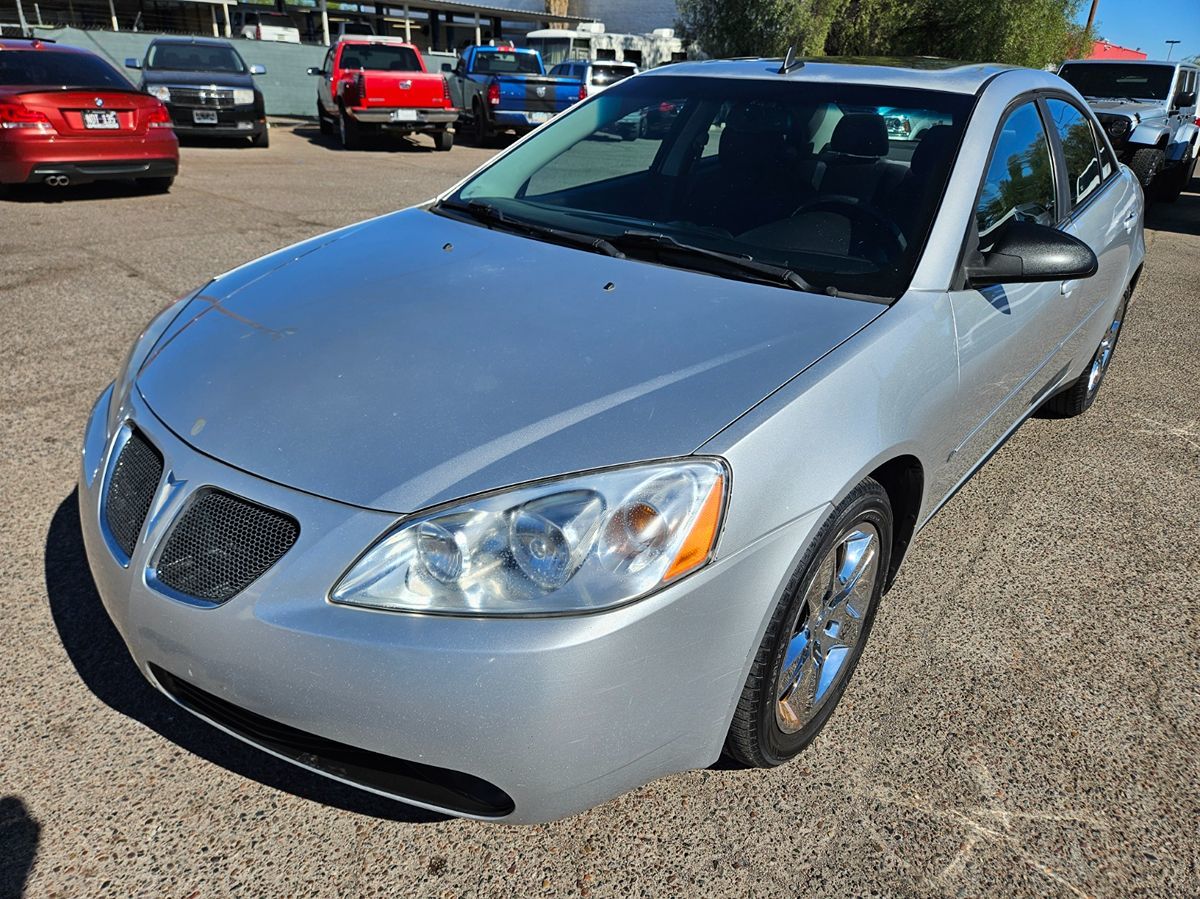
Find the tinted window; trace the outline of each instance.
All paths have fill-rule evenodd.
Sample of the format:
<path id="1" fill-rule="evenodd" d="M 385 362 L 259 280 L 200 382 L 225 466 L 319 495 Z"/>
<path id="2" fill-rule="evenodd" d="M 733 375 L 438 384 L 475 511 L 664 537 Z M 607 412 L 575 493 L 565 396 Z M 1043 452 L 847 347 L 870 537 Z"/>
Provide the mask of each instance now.
<path id="1" fill-rule="evenodd" d="M 1046 102 L 1051 121 L 1058 133 L 1065 155 L 1067 181 L 1073 205 L 1077 205 L 1090 195 L 1100 186 L 1102 179 L 1102 170 L 1092 128 L 1086 116 L 1074 105 L 1059 99 L 1051 99 Z"/>
<path id="2" fill-rule="evenodd" d="M 1048 139 L 1035 104 L 1030 101 L 1011 112 L 1004 121 L 987 172 L 976 214 L 978 228 L 984 248 L 988 246 L 990 233 L 1005 221 L 1012 219 L 1050 225 L 1057 220 L 1052 161 Z"/>
<path id="3" fill-rule="evenodd" d="M 498 52 L 478 53 L 475 58 L 473 72 L 478 73 L 494 73 L 498 74 L 513 73 L 531 73 L 536 74 L 540 71 L 537 57 L 531 53 Z"/>
<path id="4" fill-rule="evenodd" d="M 5 50 L 0 53 L 0 85 L 72 86 L 94 88 L 104 87 L 126 89 L 132 88 L 130 82 L 108 63 L 90 54 L 59 52 L 47 50 Z"/>
<path id="5" fill-rule="evenodd" d="M 194 44 L 155 43 L 151 47 L 147 59 L 147 69 L 240 73 L 244 71 L 244 66 L 236 51 L 229 47 Z"/>
<path id="6" fill-rule="evenodd" d="M 610 84 L 632 75 L 634 71 L 633 67 L 596 64 L 592 66 L 591 84 L 599 86 Z"/>
<path id="7" fill-rule="evenodd" d="M 344 46 L 340 60 L 340 67 L 346 69 L 361 69 L 377 71 L 420 71 L 421 67 L 416 53 L 410 47 L 394 46 L 379 44 L 355 44 Z"/>
<path id="8" fill-rule="evenodd" d="M 465 185 L 454 199 L 479 199 L 493 204 L 508 216 L 590 235 L 622 238 L 627 230 L 660 232 L 679 242 L 788 267 L 818 287 L 879 296 L 900 296 L 926 238 L 971 101 L 969 96 L 888 87 L 804 81 L 662 76 L 624 79 L 552 122 Z M 922 113 L 922 120 L 939 122 L 918 142 L 890 142 L 883 111 L 897 107 Z"/>
<path id="9" fill-rule="evenodd" d="M 1173 67 L 1141 64 L 1103 63 L 1086 63 L 1082 64 L 1068 64 L 1062 67 L 1059 74 L 1087 98 L 1101 98 L 1166 99 L 1174 73 Z"/>

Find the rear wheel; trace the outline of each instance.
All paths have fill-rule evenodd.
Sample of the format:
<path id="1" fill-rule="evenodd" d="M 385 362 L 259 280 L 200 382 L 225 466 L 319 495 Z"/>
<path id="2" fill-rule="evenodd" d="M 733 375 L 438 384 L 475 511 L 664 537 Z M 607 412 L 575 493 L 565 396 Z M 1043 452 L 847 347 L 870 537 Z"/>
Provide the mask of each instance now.
<path id="1" fill-rule="evenodd" d="M 1070 418 L 1081 414 L 1093 404 L 1112 360 L 1126 314 L 1131 292 L 1127 289 L 1108 328 L 1088 366 L 1077 380 L 1068 387 L 1046 401 L 1038 411 L 1038 416 L 1046 418 Z"/>
<path id="2" fill-rule="evenodd" d="M 869 478 L 863 481 L 835 508 L 806 553 L 777 606 L 753 662 L 726 741 L 726 752 L 745 765 L 771 768 L 797 755 L 820 731 L 834 711 L 854 671 L 868 637 L 888 572 L 893 528 L 891 506 L 882 485 Z"/>
<path id="3" fill-rule="evenodd" d="M 434 132 L 433 137 L 436 151 L 448 151 L 453 147 L 454 141 L 454 133 L 444 128 Z"/>
<path id="4" fill-rule="evenodd" d="M 361 137 L 360 128 L 357 122 L 349 116 L 343 107 L 338 117 L 339 138 L 342 148 L 348 150 L 357 150 L 361 145 Z"/>
<path id="5" fill-rule="evenodd" d="M 1130 161 L 1130 168 L 1138 179 L 1147 195 L 1149 196 L 1154 181 L 1162 168 L 1165 157 L 1164 152 L 1158 148 L 1144 148 L 1136 151 Z"/>
<path id="6" fill-rule="evenodd" d="M 164 194 L 169 192 L 174 182 L 174 177 L 160 177 L 156 178 L 144 178 L 135 180 L 137 184 L 145 193 L 154 194 Z"/>

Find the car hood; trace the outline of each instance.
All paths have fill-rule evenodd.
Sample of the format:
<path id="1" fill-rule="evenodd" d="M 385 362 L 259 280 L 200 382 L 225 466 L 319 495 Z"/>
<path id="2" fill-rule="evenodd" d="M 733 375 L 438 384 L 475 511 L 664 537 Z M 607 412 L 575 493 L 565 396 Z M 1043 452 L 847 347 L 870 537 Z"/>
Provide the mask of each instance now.
<path id="1" fill-rule="evenodd" d="M 572 471 L 688 454 L 735 418 L 883 312 L 883 305 L 742 282 L 548 244 L 414 209 L 355 226 L 265 258 L 217 279 L 185 307 L 142 366 L 137 388 L 157 417 L 194 448 L 245 471 L 318 495 L 370 508 L 404 513 L 467 494 Z"/>
<path id="2" fill-rule="evenodd" d="M 158 84 L 190 86 L 206 86 L 255 87 L 252 76 L 247 73 L 209 72 L 170 70 L 147 70 L 142 71 L 143 84 L 148 85 Z"/>
<path id="3" fill-rule="evenodd" d="M 1151 101 L 1146 101 L 1111 99 L 1095 99 L 1088 102 L 1094 112 L 1125 115 L 1131 117 L 1136 115 L 1143 119 L 1154 117 L 1161 117 L 1165 115 L 1165 110 L 1161 104 Z"/>

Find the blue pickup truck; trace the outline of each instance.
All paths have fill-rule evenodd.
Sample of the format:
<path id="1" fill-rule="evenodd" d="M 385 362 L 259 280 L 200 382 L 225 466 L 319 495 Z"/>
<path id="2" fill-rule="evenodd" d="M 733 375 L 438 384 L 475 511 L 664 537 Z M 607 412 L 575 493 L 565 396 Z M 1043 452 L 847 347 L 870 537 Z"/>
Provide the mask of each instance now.
<path id="1" fill-rule="evenodd" d="M 506 46 L 468 46 L 463 52 L 448 80 L 453 103 L 461 111 L 457 130 L 473 135 L 476 145 L 487 145 L 495 135 L 506 132 L 525 134 L 586 96 L 581 80 L 547 75 L 537 51 Z"/>

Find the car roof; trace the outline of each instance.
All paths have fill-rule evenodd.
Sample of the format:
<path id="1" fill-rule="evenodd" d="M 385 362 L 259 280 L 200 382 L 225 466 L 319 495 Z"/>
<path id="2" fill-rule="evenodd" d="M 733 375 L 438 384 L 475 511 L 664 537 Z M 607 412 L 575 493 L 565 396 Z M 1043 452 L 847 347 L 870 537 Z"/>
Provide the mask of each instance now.
<path id="1" fill-rule="evenodd" d="M 397 37 L 382 35 L 349 34 L 340 36 L 335 43 L 339 45 L 383 45 L 407 47 L 411 49 L 417 49 L 414 44 Z"/>
<path id="2" fill-rule="evenodd" d="M 0 38 L 0 50 L 26 50 L 30 49 L 76 53 L 88 55 L 96 55 L 87 49 L 69 45 L 59 44 L 52 40 L 33 38 Z"/>
<path id="3" fill-rule="evenodd" d="M 1010 71 L 1033 73 L 1039 71 L 992 63 L 967 63 L 930 57 L 893 58 L 822 57 L 811 59 L 797 59 L 788 73 L 780 74 L 782 60 L 765 58 L 680 62 L 643 72 L 646 77 L 690 76 L 848 83 L 914 88 L 976 95 L 994 76 Z M 1046 76 L 1048 86 L 1062 85 L 1061 81 L 1052 73 L 1040 73 Z"/>
<path id="4" fill-rule="evenodd" d="M 231 48 L 234 46 L 229 41 L 217 38 L 205 37 L 169 36 L 156 38 L 151 42 L 151 46 L 160 44 L 183 45 L 219 46 Z"/>

